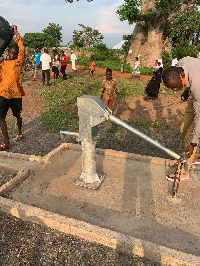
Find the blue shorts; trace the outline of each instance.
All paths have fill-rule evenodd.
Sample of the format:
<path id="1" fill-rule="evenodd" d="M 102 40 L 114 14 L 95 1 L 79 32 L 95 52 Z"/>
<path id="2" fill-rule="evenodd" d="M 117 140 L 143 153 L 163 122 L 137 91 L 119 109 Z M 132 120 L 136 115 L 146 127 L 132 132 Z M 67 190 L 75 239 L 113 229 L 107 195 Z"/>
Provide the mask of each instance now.
<path id="1" fill-rule="evenodd" d="M 13 116 L 17 118 L 17 119 L 21 117 L 22 105 L 22 98 L 14 98 L 8 99 L 1 96 L 0 97 L 0 119 L 6 118 L 7 113 L 9 108 L 11 108 L 13 115 Z"/>

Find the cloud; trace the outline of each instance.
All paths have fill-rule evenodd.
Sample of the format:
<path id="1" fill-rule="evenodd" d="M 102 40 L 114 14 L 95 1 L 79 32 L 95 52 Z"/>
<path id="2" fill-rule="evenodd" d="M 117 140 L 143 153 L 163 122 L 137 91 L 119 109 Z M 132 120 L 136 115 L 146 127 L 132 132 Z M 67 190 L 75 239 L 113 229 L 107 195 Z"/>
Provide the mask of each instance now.
<path id="1" fill-rule="evenodd" d="M 125 2 L 122 0 L 118 0 L 117 2 L 111 5 L 107 6 L 102 6 L 100 12 L 100 23 L 95 28 L 100 32 L 103 34 L 123 33 L 124 34 L 129 33 L 131 28 L 128 24 L 127 22 L 122 22 L 120 21 L 116 12 L 119 6 Z"/>

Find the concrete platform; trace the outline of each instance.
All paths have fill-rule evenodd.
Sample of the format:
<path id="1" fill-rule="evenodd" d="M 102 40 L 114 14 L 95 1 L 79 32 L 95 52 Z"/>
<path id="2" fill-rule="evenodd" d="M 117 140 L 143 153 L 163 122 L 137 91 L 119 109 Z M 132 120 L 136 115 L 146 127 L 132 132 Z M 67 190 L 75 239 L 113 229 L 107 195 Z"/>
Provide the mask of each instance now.
<path id="1" fill-rule="evenodd" d="M 23 171 L 26 176 L 21 175 L 14 187 L 8 184 L 4 185 L 4 190 L 0 190 L 0 210 L 24 219 L 34 221 L 53 228 L 82 237 L 88 240 L 98 242 L 116 248 L 122 249 L 140 256 L 145 256 L 156 261 L 170 265 L 200 265 L 200 173 L 198 169 L 190 171 L 190 179 L 181 182 L 178 194 L 175 198 L 170 197 L 171 184 L 165 178 L 166 173 L 173 171 L 172 161 L 163 159 L 107 150 L 97 149 L 97 172 L 106 174 L 105 179 L 98 190 L 94 190 L 73 185 L 81 173 L 81 145 L 64 144 L 43 158 L 21 155 L 17 156 L 9 153 L 1 153 L 0 162 L 19 169 L 23 164 Z"/>

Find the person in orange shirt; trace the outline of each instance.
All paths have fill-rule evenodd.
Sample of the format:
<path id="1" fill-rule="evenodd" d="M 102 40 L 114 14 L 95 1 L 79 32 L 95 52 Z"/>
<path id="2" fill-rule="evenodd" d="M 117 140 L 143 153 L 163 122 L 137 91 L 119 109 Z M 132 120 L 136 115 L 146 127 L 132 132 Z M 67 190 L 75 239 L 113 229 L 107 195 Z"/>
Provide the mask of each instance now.
<path id="1" fill-rule="evenodd" d="M 91 59 L 90 67 L 89 76 L 90 74 L 90 79 L 93 80 L 94 80 L 94 76 L 95 64 L 93 56 Z"/>
<path id="2" fill-rule="evenodd" d="M 22 129 L 22 119 L 21 115 L 22 107 L 22 96 L 26 95 L 22 85 L 21 76 L 21 69 L 23 65 L 24 61 L 24 48 L 22 40 L 17 30 L 17 26 L 13 25 L 12 27 L 15 35 L 14 41 L 18 44 L 17 45 L 13 45 L 9 47 L 8 54 L 8 60 L 4 60 L 0 62 L 1 75 L 0 88 L 0 125 L 3 135 L 4 139 L 4 143 L 0 145 L 0 150 L 4 150 L 9 149 L 10 143 L 7 129 L 6 118 L 9 107 L 12 110 L 13 116 L 17 118 L 17 122 L 18 130 L 17 140 L 23 140 Z"/>

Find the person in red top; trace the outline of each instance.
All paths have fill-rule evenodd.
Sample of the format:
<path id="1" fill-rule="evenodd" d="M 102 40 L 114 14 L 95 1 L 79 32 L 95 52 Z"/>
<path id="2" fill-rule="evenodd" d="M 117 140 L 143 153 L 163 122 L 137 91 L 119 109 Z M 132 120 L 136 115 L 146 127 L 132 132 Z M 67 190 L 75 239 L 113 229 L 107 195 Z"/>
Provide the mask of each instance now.
<path id="1" fill-rule="evenodd" d="M 66 73 L 65 73 L 68 61 L 68 59 L 64 52 L 65 51 L 61 51 L 61 72 L 63 76 L 63 79 L 67 79 L 67 77 Z"/>
<path id="2" fill-rule="evenodd" d="M 17 140 L 23 140 L 22 129 L 22 119 L 21 115 L 22 107 L 22 96 L 26 95 L 22 85 L 21 76 L 21 69 L 24 63 L 24 48 L 22 40 L 17 30 L 17 26 L 13 25 L 12 27 L 16 37 L 14 40 L 18 45 L 13 45 L 9 48 L 8 53 L 8 60 L 4 60 L 0 62 L 1 75 L 0 88 L 0 125 L 4 139 L 4 143 L 0 145 L 0 150 L 4 150 L 9 149 L 10 143 L 7 128 L 6 119 L 7 113 L 9 108 L 11 108 L 13 115 L 17 118 L 17 122 L 18 130 Z"/>
<path id="3" fill-rule="evenodd" d="M 93 56 L 91 59 L 90 68 L 90 73 L 89 71 L 90 79 L 93 80 L 94 80 L 94 76 L 95 64 Z"/>

